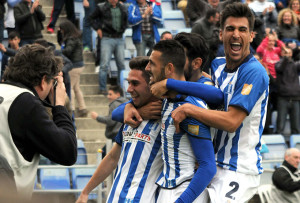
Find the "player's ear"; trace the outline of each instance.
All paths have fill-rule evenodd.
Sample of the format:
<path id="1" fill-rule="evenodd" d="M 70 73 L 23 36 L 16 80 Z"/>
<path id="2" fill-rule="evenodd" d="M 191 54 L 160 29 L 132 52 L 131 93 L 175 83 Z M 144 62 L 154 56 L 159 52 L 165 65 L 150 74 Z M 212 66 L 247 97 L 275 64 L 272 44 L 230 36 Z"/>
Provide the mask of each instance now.
<path id="1" fill-rule="evenodd" d="M 220 29 L 219 32 L 219 37 L 220 41 L 223 41 L 222 34 L 222 29 Z"/>
<path id="2" fill-rule="evenodd" d="M 197 57 L 197 58 L 193 60 L 192 64 L 193 66 L 193 70 L 201 69 L 200 68 L 201 66 L 203 61 L 202 60 L 200 57 Z"/>
<path id="3" fill-rule="evenodd" d="M 172 63 L 168 63 L 165 67 L 165 75 L 167 78 L 173 74 L 175 70 L 174 67 Z"/>

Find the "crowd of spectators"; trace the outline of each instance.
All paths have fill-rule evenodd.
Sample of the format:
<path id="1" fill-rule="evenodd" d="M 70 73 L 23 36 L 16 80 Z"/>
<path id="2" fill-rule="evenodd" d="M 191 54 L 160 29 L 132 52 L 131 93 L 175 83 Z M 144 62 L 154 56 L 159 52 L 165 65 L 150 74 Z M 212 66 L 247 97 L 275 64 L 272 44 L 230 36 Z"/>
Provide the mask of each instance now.
<path id="1" fill-rule="evenodd" d="M 289 86 L 293 81 L 293 86 L 299 86 L 299 77 L 295 77 L 291 80 L 281 78 L 291 78 L 290 74 L 285 75 L 292 66 L 294 74 L 298 75 L 298 60 L 300 60 L 300 30 L 299 26 L 300 18 L 300 5 L 299 0 L 276 0 L 272 1 L 262 0 L 182 0 L 172 2 L 173 9 L 181 9 L 184 15 L 186 26 L 191 28 L 191 33 L 197 33 L 204 37 L 210 49 L 209 59 L 203 69 L 209 73 L 210 69 L 210 63 L 215 57 L 224 56 L 224 49 L 219 37 L 219 21 L 220 13 L 226 5 L 237 1 L 241 1 L 249 6 L 255 15 L 254 39 L 251 45 L 251 53 L 257 55 L 269 74 L 270 78 L 270 96 L 265 129 L 265 133 L 284 133 L 283 129 L 286 118 L 286 114 L 290 113 L 290 119 L 292 124 L 290 133 L 299 134 L 299 113 L 296 115 L 292 112 L 299 112 L 299 95 L 284 95 L 280 93 L 282 85 Z M 80 73 L 75 74 L 79 77 L 73 77 L 71 72 L 82 72 L 84 65 L 81 52 L 95 51 L 96 55 L 95 65 L 99 72 L 99 93 L 107 96 L 107 87 L 106 80 L 112 54 L 114 55 L 118 69 L 118 78 L 124 67 L 124 55 L 125 43 L 123 35 L 126 28 L 132 27 L 132 40 L 138 56 L 149 55 L 154 44 L 161 40 L 158 29 L 163 23 L 161 1 L 131 0 L 124 1 L 110 0 L 106 1 L 100 0 L 83 0 L 82 4 L 84 12 L 83 27 L 82 33 L 78 31 L 71 31 L 71 34 L 67 34 L 63 23 L 59 25 L 58 39 L 62 49 L 62 53 L 72 61 L 73 67 L 70 73 L 71 77 L 71 89 L 75 91 L 72 103 L 76 98 L 79 103 L 79 116 L 86 116 L 87 112 L 79 86 L 80 77 Z M 9 57 L 14 55 L 21 45 L 32 43 L 37 39 L 42 38 L 43 22 L 46 18 L 39 0 L 0 0 L 0 44 L 3 38 L 3 29 L 8 29 L 9 47 L 0 46 L 3 55 L 2 64 L 2 76 Z M 74 0 L 55 1 L 54 1 L 49 23 L 46 28 L 48 33 L 55 33 L 56 29 L 55 25 L 64 4 L 69 22 L 79 28 L 78 22 L 75 18 Z M 271 117 L 273 111 L 278 111 L 277 131 L 271 128 Z M 286 57 L 293 65 L 276 68 L 277 63 L 284 61 Z M 97 32 L 96 50 L 93 50 L 92 39 L 92 28 Z M 286 109 L 278 108 L 278 102 L 282 103 L 282 98 L 289 103 L 280 106 Z M 279 74 L 281 79 L 276 79 Z M 293 94 L 297 91 L 294 87 Z M 70 42 L 76 41 L 76 45 Z M 75 110 L 74 104 L 71 109 Z M 298 109 L 293 108 L 298 105 Z"/>

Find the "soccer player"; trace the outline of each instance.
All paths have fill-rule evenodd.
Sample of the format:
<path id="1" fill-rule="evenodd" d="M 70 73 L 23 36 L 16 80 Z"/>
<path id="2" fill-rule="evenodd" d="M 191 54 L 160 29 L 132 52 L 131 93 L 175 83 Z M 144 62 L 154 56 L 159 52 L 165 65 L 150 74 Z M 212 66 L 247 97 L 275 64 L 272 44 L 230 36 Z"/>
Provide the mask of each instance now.
<path id="1" fill-rule="evenodd" d="M 161 149 L 161 138 L 160 134 L 161 124 L 160 120 L 144 120 L 138 128 L 133 128 L 127 125 L 124 126 L 115 139 L 116 142 L 111 150 L 101 162 L 93 176 L 83 190 L 77 202 L 87 202 L 89 193 L 99 184 L 104 181 L 107 176 L 111 174 L 117 166 L 117 169 L 111 190 L 107 200 L 107 202 L 145 202 L 154 203 L 157 187 L 155 182 L 162 170 L 163 163 L 161 158 L 162 154 Z M 150 91 L 149 82 L 149 74 L 144 70 L 149 60 L 148 57 L 136 57 L 130 61 L 129 65 L 131 69 L 128 76 L 128 81 L 129 85 L 127 90 L 131 95 L 133 102 L 136 107 L 140 107 L 152 101 L 157 100 L 157 98 L 153 97 Z"/>
<path id="2" fill-rule="evenodd" d="M 218 58 L 213 61 L 212 66 L 213 73 L 212 78 L 216 86 L 224 92 L 224 111 L 209 110 L 190 104 L 184 104 L 173 111 L 172 116 L 177 130 L 179 130 L 179 124 L 187 117 L 192 117 L 205 124 L 219 129 L 214 139 L 217 165 L 217 173 L 208 187 L 208 191 L 210 195 L 211 202 L 246 202 L 255 194 L 260 183 L 260 175 L 262 172 L 260 149 L 261 145 L 261 137 L 264 126 L 268 96 L 268 88 L 269 80 L 266 72 L 264 68 L 250 53 L 250 43 L 253 39 L 254 16 L 246 4 L 239 3 L 234 3 L 229 5 L 222 11 L 220 23 L 221 24 L 220 37 L 223 41 L 225 52 L 225 58 Z M 206 89 L 199 86 L 194 93 L 201 98 L 203 94 L 206 94 Z M 177 85 L 181 85 L 182 81 L 178 81 Z"/>
<path id="3" fill-rule="evenodd" d="M 183 203 L 193 202 L 207 186 L 216 172 L 216 167 L 214 159 L 213 145 L 211 139 L 209 127 L 203 124 L 198 122 L 194 119 L 187 118 L 181 123 L 179 132 L 175 133 L 175 127 L 171 115 L 172 111 L 182 104 L 189 103 L 197 106 L 200 108 L 207 108 L 204 101 L 194 97 L 181 95 L 174 91 L 170 91 L 167 95 L 169 99 L 164 99 L 163 103 L 162 114 L 161 136 L 163 156 L 164 166 L 163 170 L 156 183 L 160 186 L 160 190 L 157 202 L 185 202 Z M 180 43 L 174 40 L 165 40 L 159 42 L 154 46 L 151 54 L 149 63 L 145 69 L 150 72 L 150 83 L 154 83 L 162 80 L 166 78 L 171 78 L 185 81 L 184 71 L 186 54 L 183 47 Z M 198 162 L 199 166 L 195 173 L 195 163 Z M 198 198 L 196 201 L 200 201 Z"/>

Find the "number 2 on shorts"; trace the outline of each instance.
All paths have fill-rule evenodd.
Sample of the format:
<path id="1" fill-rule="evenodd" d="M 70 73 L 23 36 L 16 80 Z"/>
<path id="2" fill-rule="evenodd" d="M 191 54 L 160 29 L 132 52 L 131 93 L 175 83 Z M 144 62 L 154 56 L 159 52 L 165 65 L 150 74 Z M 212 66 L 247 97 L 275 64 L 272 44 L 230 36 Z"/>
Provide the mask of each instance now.
<path id="1" fill-rule="evenodd" d="M 226 193 L 225 196 L 225 197 L 229 198 L 233 200 L 235 200 L 235 197 L 231 195 L 236 192 L 237 192 L 239 188 L 239 184 L 238 183 L 233 181 L 234 182 L 230 182 L 229 186 L 233 187 L 233 189 Z"/>

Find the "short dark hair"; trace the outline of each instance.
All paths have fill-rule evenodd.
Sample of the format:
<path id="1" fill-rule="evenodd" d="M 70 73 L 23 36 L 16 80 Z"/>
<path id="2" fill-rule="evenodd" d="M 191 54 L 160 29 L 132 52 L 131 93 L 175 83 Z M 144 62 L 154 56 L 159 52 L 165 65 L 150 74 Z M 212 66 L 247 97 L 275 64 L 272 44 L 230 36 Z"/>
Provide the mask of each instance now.
<path id="1" fill-rule="evenodd" d="M 200 35 L 195 33 L 191 33 L 181 32 L 182 33 L 178 33 L 174 38 L 174 40 L 178 41 L 186 50 L 186 54 L 190 62 L 199 57 L 202 59 L 202 67 L 207 63 L 209 55 L 209 49 L 204 38 Z"/>
<path id="2" fill-rule="evenodd" d="M 209 8 L 206 13 L 206 17 L 204 18 L 208 19 L 212 16 L 213 17 L 215 17 L 217 13 L 219 13 L 219 11 L 217 11 L 217 10 L 213 8 Z"/>
<path id="3" fill-rule="evenodd" d="M 169 63 L 171 63 L 174 65 L 176 73 L 182 75 L 184 72 L 184 68 L 186 60 L 186 57 L 184 49 L 182 45 L 177 41 L 172 39 L 173 40 L 163 40 L 154 45 L 153 50 L 158 51 L 162 53 L 161 57 L 163 64 L 163 66 L 165 66 Z"/>
<path id="4" fill-rule="evenodd" d="M 43 46 L 36 44 L 32 44 L 30 45 L 26 45 L 20 48 L 14 57 L 11 57 L 8 63 L 8 67 L 5 70 L 4 76 L 6 80 L 10 80 L 21 83 L 26 86 L 31 87 L 38 86 L 41 82 L 43 77 L 46 76 L 46 81 L 48 82 L 61 71 L 63 65 L 61 57 L 55 57 L 52 49 L 43 47 Z"/>
<path id="5" fill-rule="evenodd" d="M 110 90 L 114 92 L 115 94 L 119 93 L 122 98 L 123 96 L 123 92 L 122 88 L 118 85 L 112 85 L 114 86 L 110 86 L 109 89 Z"/>
<path id="6" fill-rule="evenodd" d="M 138 56 L 136 57 L 131 59 L 129 63 L 129 66 L 131 70 L 138 70 L 142 71 L 142 74 L 146 82 L 149 83 L 150 81 L 150 77 L 149 73 L 145 70 L 146 67 L 149 62 L 149 57 L 147 56 Z"/>
<path id="7" fill-rule="evenodd" d="M 245 17 L 248 19 L 249 27 L 250 31 L 253 31 L 255 18 L 254 15 L 251 10 L 247 5 L 243 3 L 235 2 L 236 3 L 228 4 L 221 13 L 220 18 L 220 25 L 221 29 L 224 29 L 224 25 L 227 18 L 230 17 L 236 17 L 238 18 Z"/>
<path id="8" fill-rule="evenodd" d="M 10 40 L 14 39 L 16 37 L 20 38 L 20 34 L 18 32 L 14 31 L 13 31 L 9 33 L 8 38 Z"/>
<path id="9" fill-rule="evenodd" d="M 169 31 L 165 31 L 161 34 L 160 39 L 162 39 L 163 38 L 165 34 L 171 34 L 171 35 L 173 34 Z"/>

